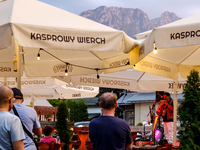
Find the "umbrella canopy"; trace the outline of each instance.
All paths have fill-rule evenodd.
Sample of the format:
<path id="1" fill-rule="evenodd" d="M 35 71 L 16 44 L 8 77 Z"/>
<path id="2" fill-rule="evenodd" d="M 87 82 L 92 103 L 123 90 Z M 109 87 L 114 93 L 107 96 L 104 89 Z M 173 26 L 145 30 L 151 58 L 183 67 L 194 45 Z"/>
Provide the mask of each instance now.
<path id="1" fill-rule="evenodd" d="M 200 71 L 200 64 L 199 59 L 200 51 L 199 46 L 200 48 L 200 32 L 199 28 L 200 24 L 200 14 L 198 14 L 193 16 L 179 20 L 174 22 L 154 29 L 150 34 L 146 33 L 148 36 L 140 45 L 137 49 L 132 51 L 137 51 L 140 55 L 139 60 L 141 60 L 139 63 L 135 62 L 134 57 L 130 56 L 131 65 L 135 65 L 134 67 L 136 70 L 143 71 L 173 79 L 177 79 L 179 73 L 183 78 L 187 78 L 187 77 L 192 69 L 196 69 L 196 70 Z M 156 46 L 157 50 L 156 54 L 152 53 Z"/>
<path id="2" fill-rule="evenodd" d="M 76 85 L 76 89 L 75 86 L 73 85 L 64 85 L 66 86 L 62 86 L 44 87 L 36 87 L 32 88 L 26 87 L 22 87 L 22 92 L 25 100 L 26 99 L 38 100 L 49 99 L 69 99 L 86 98 L 95 97 L 99 92 L 99 88 L 97 87 L 93 87 Z"/>
<path id="3" fill-rule="evenodd" d="M 36 0 L 5 0 L 0 3 L 0 11 L 1 15 L 0 20 L 0 49 L 4 49 L 10 46 L 12 41 L 12 34 L 14 37 L 14 39 L 17 44 L 24 47 L 31 47 L 49 49 L 71 50 L 90 51 L 118 51 L 122 49 L 125 51 L 132 49 L 134 40 L 127 36 L 123 31 L 119 31 L 109 27 L 90 20 L 74 14 L 68 12 Z"/>
<path id="4" fill-rule="evenodd" d="M 25 99 L 25 104 L 27 105 L 28 102 L 32 101 L 33 105 L 33 108 L 35 105 L 36 107 L 35 102 L 36 104 L 41 106 L 42 104 L 47 99 L 69 99 L 86 98 L 95 97 L 99 92 L 99 88 L 95 87 L 82 86 L 76 85 L 78 86 L 70 85 L 64 85 L 62 86 L 43 87 L 36 87 L 32 88 L 28 87 L 22 87 L 21 91 L 22 91 L 24 99 Z M 41 100 L 41 104 L 40 103 Z"/>
<path id="5" fill-rule="evenodd" d="M 108 72 L 113 72 L 130 68 L 130 66 L 118 67 L 127 64 L 129 55 L 125 54 L 136 46 L 138 42 L 128 36 L 123 32 L 82 17 L 57 8 L 36 0 L 7 0 L 0 3 L 0 45 L 1 53 L 6 53 L 5 51 L 9 50 L 9 59 L 4 60 L 4 68 L 11 67 L 13 62 L 12 58 L 17 52 L 17 62 L 25 65 L 24 69 L 27 76 L 31 77 L 35 76 L 39 77 L 43 76 L 60 76 L 64 75 L 64 71 L 68 66 L 68 71 L 69 75 L 75 75 L 96 73 L 96 68 L 106 68 L 114 67 L 115 68 L 104 70 Z M 41 60 L 37 61 L 37 55 L 40 48 L 44 49 L 53 55 L 65 62 L 70 63 L 70 65 L 66 66 L 66 64 L 61 62 L 45 52 L 40 50 Z M 16 76 L 16 73 L 12 73 L 14 68 L 12 68 L 8 75 L 4 73 L 7 76 Z M 19 45 L 21 47 L 14 51 L 15 45 Z M 21 52 L 22 58 L 19 56 L 19 51 Z M 77 65 L 85 67 L 86 68 L 77 67 Z M 99 69 L 99 73 L 103 70 Z M 85 69 L 87 68 L 93 68 L 91 69 Z M 20 57 L 22 61 L 20 61 Z"/>
<path id="6" fill-rule="evenodd" d="M 22 90 L 21 88 L 21 90 L 24 96 L 24 99 L 33 99 L 37 100 L 44 99 L 59 99 L 57 98 L 64 99 L 71 99 L 84 98 L 95 97 L 99 92 L 99 88 L 97 87 L 87 86 L 75 85 L 71 84 L 67 84 L 61 81 L 59 86 L 55 86 L 55 80 L 51 77 L 34 77 L 36 78 L 30 77 L 30 78 L 25 76 L 25 74 L 24 74 L 21 79 Z M 4 78 L 0 77 L 0 85 L 6 85 L 12 88 L 17 86 L 16 81 L 16 79 L 14 78 L 8 77 L 10 78 Z"/>
<path id="7" fill-rule="evenodd" d="M 65 86 L 64 83 L 60 86 L 56 86 L 54 89 L 58 92 L 56 93 L 59 93 L 60 98 L 63 99 L 69 99 L 86 98 L 90 98 L 95 97 L 98 93 L 99 95 L 99 87 L 85 86 L 69 84 L 65 84 Z"/>
<path id="8" fill-rule="evenodd" d="M 168 78 L 139 71 L 133 69 L 129 69 L 127 70 L 106 74 L 102 73 L 100 74 L 100 78 L 98 80 L 95 74 L 91 75 L 74 76 L 66 77 L 55 77 L 55 84 L 58 85 L 62 85 L 66 83 L 70 83 L 71 82 L 76 85 L 85 85 L 98 87 L 113 88 L 121 89 L 125 89 L 133 91 L 144 92 L 162 91 L 166 91 L 172 93 L 173 93 L 173 89 L 174 85 L 173 80 Z M 186 81 L 186 79 L 181 78 L 179 74 L 179 83 L 177 86 L 177 90 L 180 94 L 181 93 L 185 85 Z"/>
<path id="9" fill-rule="evenodd" d="M 169 24 L 156 28 L 151 32 L 148 36 L 136 49 L 131 52 L 130 57 L 130 64 L 134 66 L 134 69 L 141 71 L 144 71 L 148 73 L 154 74 L 173 79 L 178 79 L 178 72 L 185 79 L 192 69 L 200 71 L 200 66 L 199 68 L 200 63 L 199 59 L 200 51 L 200 32 L 199 28 L 200 24 L 200 14 L 198 14 L 193 16 L 179 20 Z M 177 90 L 175 85 L 174 90 L 175 95 L 174 100 L 174 129 L 173 144 L 177 143 L 176 142 L 176 125 L 177 117 L 176 119 L 177 113 L 177 96 L 176 94 Z M 140 55 L 139 59 L 135 59 L 134 54 L 135 53 Z M 157 52 L 155 55 L 153 52 L 156 48 Z M 178 80 L 174 80 L 176 85 Z M 138 60 L 140 61 L 137 63 Z"/>
<path id="10" fill-rule="evenodd" d="M 41 100 L 44 99 L 56 99 L 60 98 L 59 94 L 55 91 L 53 87 L 36 87 L 32 88 L 26 87 L 22 87 L 21 91 L 22 91 L 24 99 L 40 100 L 41 98 Z"/>
<path id="11" fill-rule="evenodd" d="M 46 99 L 42 99 L 40 100 L 35 100 L 34 102 L 34 106 L 44 106 L 53 107 Z M 23 104 L 29 106 L 32 100 L 30 99 L 24 99 L 24 100 Z"/>

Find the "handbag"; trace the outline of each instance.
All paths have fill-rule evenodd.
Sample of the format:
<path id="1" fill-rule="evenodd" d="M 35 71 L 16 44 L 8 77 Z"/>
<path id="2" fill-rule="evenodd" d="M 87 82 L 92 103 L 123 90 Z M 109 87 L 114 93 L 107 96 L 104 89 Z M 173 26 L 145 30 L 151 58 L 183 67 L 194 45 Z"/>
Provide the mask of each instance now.
<path id="1" fill-rule="evenodd" d="M 27 129 L 22 122 L 16 109 L 14 105 L 13 106 L 13 110 L 16 116 L 18 116 L 21 122 L 23 129 L 26 133 L 33 141 L 35 145 L 37 150 L 39 150 L 39 144 L 37 142 L 33 137 L 33 136 Z"/>

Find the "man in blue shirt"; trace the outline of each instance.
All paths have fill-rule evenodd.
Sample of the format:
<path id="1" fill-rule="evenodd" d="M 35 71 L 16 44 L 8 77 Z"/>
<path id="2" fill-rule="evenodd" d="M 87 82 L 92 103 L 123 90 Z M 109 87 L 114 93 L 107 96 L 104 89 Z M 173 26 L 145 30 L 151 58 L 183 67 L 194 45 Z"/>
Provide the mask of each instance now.
<path id="1" fill-rule="evenodd" d="M 24 150 L 24 146 L 23 141 L 25 138 L 25 137 L 21 123 L 18 117 L 9 113 L 8 111 L 9 111 L 12 109 L 13 105 L 13 93 L 11 89 L 9 87 L 5 86 L 0 86 L 0 149 L 3 150 Z"/>
<path id="2" fill-rule="evenodd" d="M 12 88 L 12 90 L 14 94 L 15 100 L 13 105 L 14 105 L 17 111 L 22 122 L 29 132 L 33 134 L 32 135 L 36 134 L 37 136 L 41 136 L 42 132 L 42 131 L 38 117 L 36 112 L 33 108 L 26 106 L 22 104 L 24 100 L 23 97 L 23 95 L 20 90 L 16 88 Z M 36 148 L 35 144 L 31 138 L 24 132 L 26 137 L 25 141 L 24 139 L 24 144 L 25 150 L 36 150 Z M 13 110 L 11 110 L 10 113 L 14 114 Z"/>
<path id="3" fill-rule="evenodd" d="M 114 116 L 115 110 L 118 106 L 117 102 L 117 98 L 116 94 L 112 93 L 105 93 L 101 96 L 100 101 L 100 107 L 101 107 L 103 111 L 103 115 L 98 118 L 92 120 L 89 125 L 89 136 L 91 141 L 93 145 L 93 150 L 132 150 L 133 141 L 132 138 L 130 128 L 128 124 L 125 120 L 118 118 Z"/>

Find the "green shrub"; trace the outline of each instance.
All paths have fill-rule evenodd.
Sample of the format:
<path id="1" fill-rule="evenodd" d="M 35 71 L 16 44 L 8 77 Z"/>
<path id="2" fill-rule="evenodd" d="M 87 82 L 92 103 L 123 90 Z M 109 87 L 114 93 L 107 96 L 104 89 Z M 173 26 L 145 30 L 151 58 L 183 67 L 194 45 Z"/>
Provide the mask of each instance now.
<path id="1" fill-rule="evenodd" d="M 77 100 L 79 101 L 75 100 L 77 101 L 73 100 L 64 100 L 64 102 L 65 102 L 67 106 L 70 110 L 69 115 L 70 113 L 70 121 L 78 122 L 82 121 L 86 121 L 90 120 L 88 118 L 89 116 L 87 110 L 88 106 L 89 105 L 85 104 L 84 100 Z M 58 107 L 63 100 L 48 100 L 51 105 L 55 107 Z"/>
<path id="2" fill-rule="evenodd" d="M 180 138 L 179 136 L 180 142 L 180 149 L 183 150 L 200 150 L 200 85 L 199 72 L 192 70 L 187 78 L 188 78 L 186 85 L 183 92 L 185 98 L 178 109 L 178 113 L 180 117 L 180 124 L 182 128 L 182 129 L 180 132 Z"/>
<path id="3" fill-rule="evenodd" d="M 58 132 L 58 134 L 60 137 L 61 142 L 65 144 L 64 149 L 65 150 L 67 150 L 69 147 L 70 142 L 71 144 L 70 139 L 72 135 L 72 131 L 70 130 L 69 121 L 68 123 L 69 115 L 68 109 L 66 103 L 67 102 L 61 101 L 59 105 L 58 110 L 56 116 L 57 117 L 56 128 Z"/>
<path id="4" fill-rule="evenodd" d="M 138 122 L 136 126 L 143 126 L 143 123 L 142 122 Z"/>
<path id="5" fill-rule="evenodd" d="M 78 122 L 83 121 L 88 121 L 88 115 L 89 117 L 87 110 L 88 107 L 83 100 L 75 101 L 71 100 L 67 100 L 66 103 L 68 107 L 69 109 L 70 107 L 70 121 Z"/>

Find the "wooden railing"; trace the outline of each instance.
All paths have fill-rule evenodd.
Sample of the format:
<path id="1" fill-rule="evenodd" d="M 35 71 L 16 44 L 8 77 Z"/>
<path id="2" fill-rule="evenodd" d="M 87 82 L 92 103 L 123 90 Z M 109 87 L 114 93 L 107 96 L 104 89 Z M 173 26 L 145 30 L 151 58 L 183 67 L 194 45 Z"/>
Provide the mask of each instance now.
<path id="1" fill-rule="evenodd" d="M 41 121 L 47 121 L 48 117 L 47 119 L 46 114 L 51 114 L 52 116 L 51 115 L 51 120 L 49 121 L 55 121 L 53 122 L 57 121 L 56 116 L 58 107 L 57 109 L 57 107 L 53 107 L 41 106 L 35 106 L 34 108 L 36 111 L 38 115 L 38 119 Z"/>

